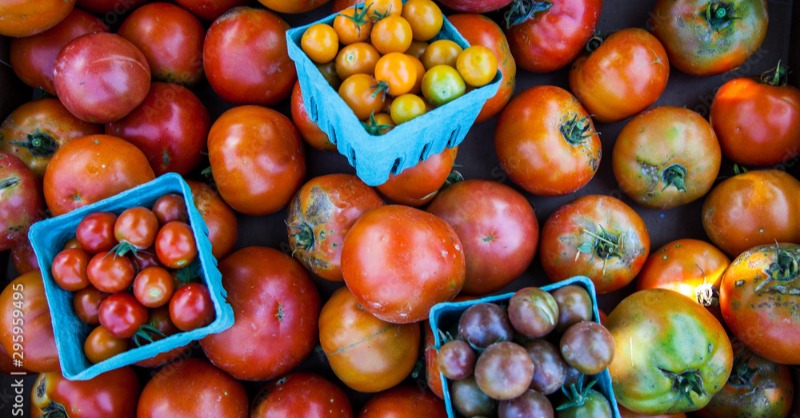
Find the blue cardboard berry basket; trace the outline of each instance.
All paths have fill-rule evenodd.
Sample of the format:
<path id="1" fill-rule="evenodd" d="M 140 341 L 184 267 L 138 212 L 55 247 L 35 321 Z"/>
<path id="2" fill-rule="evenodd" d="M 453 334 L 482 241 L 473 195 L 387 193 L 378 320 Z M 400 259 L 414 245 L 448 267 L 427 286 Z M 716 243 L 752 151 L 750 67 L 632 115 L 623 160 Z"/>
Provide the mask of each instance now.
<path id="1" fill-rule="evenodd" d="M 107 371 L 130 365 L 182 346 L 211 334 L 222 332 L 234 324 L 233 308 L 226 302 L 226 292 L 221 283 L 221 274 L 217 267 L 217 260 L 213 257 L 206 224 L 194 204 L 190 188 L 179 174 L 167 173 L 149 182 L 90 205 L 75 210 L 60 216 L 43 220 L 32 225 L 29 231 L 29 237 L 42 273 L 46 297 L 50 310 L 56 346 L 63 376 L 71 380 L 87 380 Z M 127 208 L 135 206 L 151 206 L 158 198 L 167 193 L 177 193 L 183 195 L 198 250 L 199 274 L 209 290 L 216 316 L 210 325 L 186 332 L 181 332 L 155 342 L 131 349 L 94 365 L 85 357 L 83 349 L 85 338 L 94 327 L 81 321 L 74 312 L 72 302 L 72 293 L 61 288 L 55 283 L 49 268 L 54 258 L 68 240 L 74 236 L 78 223 L 88 214 L 95 211 L 106 211 L 118 214 Z"/>
<path id="2" fill-rule="evenodd" d="M 307 28 L 316 23 L 332 24 L 336 14 L 327 17 L 307 25 L 287 30 L 288 54 L 295 64 L 304 103 L 310 118 L 328 135 L 329 139 L 356 170 L 356 175 L 370 186 L 376 186 L 385 182 L 389 177 L 415 165 L 431 156 L 460 144 L 464 139 L 486 101 L 496 93 L 500 83 L 501 75 L 499 69 L 490 84 L 467 91 L 463 96 L 436 108 L 408 122 L 398 125 L 384 135 L 370 135 L 344 101 L 325 79 L 311 59 L 304 53 L 300 45 L 301 37 Z M 470 45 L 444 16 L 443 28 L 433 40 L 450 39 L 465 48 Z"/>
<path id="3" fill-rule="evenodd" d="M 457 323 L 459 317 L 468 307 L 481 303 L 506 303 L 513 296 L 514 292 L 487 296 L 479 299 L 455 302 L 438 303 L 432 307 L 429 313 L 429 325 L 433 332 L 436 347 L 441 346 L 444 342 L 440 331 L 445 332 L 450 329 L 453 324 Z M 566 280 L 544 286 L 540 289 L 550 292 L 568 285 L 577 285 L 586 289 L 591 297 L 593 308 L 593 321 L 600 323 L 595 288 L 590 278 L 583 276 L 576 276 Z M 610 402 L 613 418 L 620 418 L 619 408 L 614 395 L 610 374 L 607 369 L 584 382 L 588 383 L 591 379 L 596 380 L 594 388 L 603 394 Z M 440 372 L 440 376 L 447 413 L 449 418 L 456 418 L 457 416 L 453 408 L 449 390 L 448 380 Z"/>

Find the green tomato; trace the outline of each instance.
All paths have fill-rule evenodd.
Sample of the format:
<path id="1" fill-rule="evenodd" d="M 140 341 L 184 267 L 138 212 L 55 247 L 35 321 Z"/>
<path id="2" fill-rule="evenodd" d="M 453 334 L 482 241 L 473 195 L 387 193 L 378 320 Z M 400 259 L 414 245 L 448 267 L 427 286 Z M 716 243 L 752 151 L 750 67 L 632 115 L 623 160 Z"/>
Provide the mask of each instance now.
<path id="1" fill-rule="evenodd" d="M 396 125 L 406 122 L 426 113 L 427 109 L 425 102 L 422 98 L 414 94 L 403 94 L 394 99 L 390 107 L 390 112 L 391 118 Z"/>
<path id="2" fill-rule="evenodd" d="M 434 66 L 427 70 L 422 80 L 422 93 L 426 100 L 435 106 L 441 106 L 463 95 L 466 89 L 466 85 L 462 77 L 454 67 L 447 65 L 441 64 Z"/>
<path id="3" fill-rule="evenodd" d="M 568 402 L 561 405 L 556 408 L 556 414 L 557 418 L 611 418 L 613 415 L 610 403 L 604 395 L 591 387 L 594 382 L 582 390 L 578 389 L 573 385 L 571 387 L 571 393 L 561 388 L 568 397 Z"/>

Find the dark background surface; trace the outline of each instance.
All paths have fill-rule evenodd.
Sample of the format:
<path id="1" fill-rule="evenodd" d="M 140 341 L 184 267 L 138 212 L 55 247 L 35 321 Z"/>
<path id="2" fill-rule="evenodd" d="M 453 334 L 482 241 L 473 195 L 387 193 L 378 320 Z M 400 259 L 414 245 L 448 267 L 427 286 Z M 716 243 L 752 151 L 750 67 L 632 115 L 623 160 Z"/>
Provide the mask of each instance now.
<path id="1" fill-rule="evenodd" d="M 672 68 L 667 89 L 655 105 L 684 106 L 706 116 L 715 91 L 726 81 L 738 76 L 755 75 L 774 67 L 779 60 L 790 63 L 790 83 L 800 87 L 800 5 L 788 0 L 773 0 L 769 2 L 770 21 L 767 36 L 760 50 L 737 70 L 713 77 L 691 77 Z M 702 201 L 666 211 L 644 209 L 634 204 L 621 193 L 612 174 L 610 156 L 616 136 L 627 120 L 613 124 L 595 124 L 602 137 L 604 159 L 595 178 L 584 188 L 568 196 L 544 198 L 526 194 L 534 206 L 540 226 L 551 212 L 563 204 L 587 194 L 603 194 L 615 196 L 629 204 L 645 219 L 651 238 L 651 252 L 677 238 L 705 238 L 700 217 Z M 494 152 L 493 135 L 496 118 L 473 126 L 459 149 L 456 165 L 465 178 L 491 179 L 514 187 L 500 167 Z M 258 217 L 240 216 L 237 249 L 251 244 L 285 249 L 288 245 L 284 221 L 285 210 L 272 215 Z M 625 27 L 645 27 L 649 12 L 655 1 L 605 0 L 597 30 L 602 33 L 609 33 Z M 0 37 L 0 118 L 4 118 L 15 108 L 33 97 L 33 92 L 21 83 L 6 64 L 8 55 L 8 39 Z M 344 157 L 336 153 L 323 153 L 307 148 L 307 178 L 335 172 L 355 173 Z M 516 94 L 535 85 L 550 84 L 568 88 L 567 72 L 563 70 L 546 74 L 532 74 L 518 68 Z M 536 258 L 525 274 L 501 291 L 507 291 L 530 285 L 543 285 L 549 283 Z M 232 106 L 218 99 L 206 82 L 194 89 L 208 107 L 214 118 Z M 319 19 L 330 13 L 331 6 L 330 2 L 305 15 L 281 15 L 294 27 Z M 11 379 L 4 376 L 0 378 L 0 416 L 10 416 L 12 395 Z M 632 290 L 632 285 L 611 294 L 598 296 L 600 308 L 609 312 L 618 301 Z M 327 377 L 333 377 L 324 362 L 324 356 L 314 353 L 300 367 L 318 371 Z M 8 258 L 8 251 L 0 254 L 0 273 L 5 283 L 17 276 Z M 315 279 L 324 301 L 333 289 L 343 284 Z M 796 158 L 784 165 L 786 170 L 800 178 L 800 167 Z M 351 392 L 356 413 L 366 395 Z M 725 162 L 720 172 L 720 179 L 733 174 L 732 165 Z M 289 116 L 288 100 L 275 107 Z M 26 403 L 29 407 L 30 385 L 34 379 L 32 375 L 27 380 Z M 264 385 L 260 382 L 247 383 L 251 393 Z M 800 402 L 796 402 L 792 418 L 800 418 Z M 118 25 L 125 16 L 110 16 Z M 143 371 L 145 379 L 150 371 Z M 796 367 L 794 376 L 800 375 Z M 263 7 L 253 2 L 253 7 Z"/>

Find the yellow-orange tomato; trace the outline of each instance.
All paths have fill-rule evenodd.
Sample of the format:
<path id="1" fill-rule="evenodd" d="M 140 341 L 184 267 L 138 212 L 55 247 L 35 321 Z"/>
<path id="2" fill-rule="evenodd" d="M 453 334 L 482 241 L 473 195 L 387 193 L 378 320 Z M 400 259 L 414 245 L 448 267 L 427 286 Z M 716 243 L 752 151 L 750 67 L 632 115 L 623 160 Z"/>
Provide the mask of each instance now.
<path id="1" fill-rule="evenodd" d="M 314 24 L 307 29 L 303 34 L 301 38 L 301 48 L 312 61 L 318 64 L 327 63 L 335 58 L 338 52 L 338 48 L 339 40 L 337 32 L 330 25 L 324 24 Z"/>
<path id="2" fill-rule="evenodd" d="M 443 24 L 443 15 L 441 10 L 435 2 L 431 0 L 408 0 L 404 6 L 401 15 L 408 21 L 412 28 L 413 34 L 413 39 L 419 41 L 427 41 L 435 37 L 439 32 Z"/>
<path id="3" fill-rule="evenodd" d="M 381 56 L 379 52 L 370 44 L 365 42 L 357 42 L 345 46 L 340 50 L 336 58 L 335 65 L 336 72 L 339 78 L 343 80 L 351 75 L 359 73 L 370 74 L 374 74 L 375 66 Z"/>
<path id="4" fill-rule="evenodd" d="M 473 87 L 480 87 L 485 85 L 492 81 L 496 74 L 498 67 L 497 59 L 493 51 L 487 47 L 479 45 L 474 45 L 465 49 L 457 56 L 456 67 L 459 72 L 466 83 Z"/>
<path id="5" fill-rule="evenodd" d="M 371 114 L 380 112 L 384 104 L 385 98 L 383 94 L 373 94 L 377 92 L 377 82 L 374 77 L 368 74 L 354 74 L 343 81 L 338 91 L 340 96 L 356 115 L 357 119 L 362 120 L 367 119 Z"/>
<path id="6" fill-rule="evenodd" d="M 421 59 L 426 69 L 442 64 L 454 67 L 456 66 L 457 58 L 463 49 L 458 44 L 451 40 L 445 39 L 441 39 L 430 43 L 423 54 Z"/>
<path id="7" fill-rule="evenodd" d="M 407 93 L 414 87 L 417 80 L 417 68 L 412 56 L 397 52 L 391 52 L 379 58 L 376 64 L 374 72 L 375 79 L 378 81 L 378 88 L 381 92 L 385 92 L 394 97 Z"/>
<path id="8" fill-rule="evenodd" d="M 370 36 L 371 44 L 382 54 L 387 54 L 391 52 L 404 52 L 410 47 L 412 40 L 412 29 L 408 21 L 404 18 L 398 15 L 391 15 L 374 23 Z"/>
<path id="9" fill-rule="evenodd" d="M 352 43 L 365 41 L 369 39 L 373 25 L 372 21 L 368 18 L 368 10 L 362 7 L 344 9 L 334 18 L 333 27 L 339 37 L 339 41 L 344 45 L 348 45 Z"/>

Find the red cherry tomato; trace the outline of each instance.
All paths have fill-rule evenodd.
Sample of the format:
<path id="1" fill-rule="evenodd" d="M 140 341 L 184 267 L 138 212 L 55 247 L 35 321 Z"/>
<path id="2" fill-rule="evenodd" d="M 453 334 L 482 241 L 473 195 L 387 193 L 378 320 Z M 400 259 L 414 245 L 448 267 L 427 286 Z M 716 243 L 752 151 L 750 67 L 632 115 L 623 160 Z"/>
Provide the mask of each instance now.
<path id="1" fill-rule="evenodd" d="M 204 284 L 198 283 L 191 283 L 176 290 L 169 302 L 169 311 L 172 322 L 177 328 L 183 331 L 188 331 L 203 327 L 213 322 L 215 315 L 214 306 L 208 288 Z"/>
<path id="2" fill-rule="evenodd" d="M 147 310 L 132 294 L 125 292 L 121 292 L 110 295 L 103 300 L 99 307 L 98 316 L 101 326 L 106 329 L 115 337 L 125 339 L 132 337 L 140 327 L 147 322 L 148 314 Z"/>

